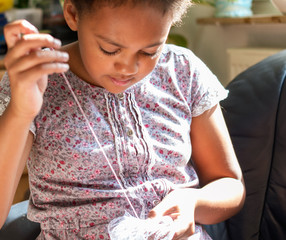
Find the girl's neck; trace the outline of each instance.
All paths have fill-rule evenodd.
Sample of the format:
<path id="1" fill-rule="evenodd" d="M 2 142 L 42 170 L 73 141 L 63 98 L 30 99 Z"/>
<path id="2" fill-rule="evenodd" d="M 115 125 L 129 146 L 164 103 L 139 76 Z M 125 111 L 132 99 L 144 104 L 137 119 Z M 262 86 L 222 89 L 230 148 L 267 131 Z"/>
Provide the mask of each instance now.
<path id="1" fill-rule="evenodd" d="M 68 53 L 69 55 L 69 62 L 70 70 L 81 79 L 86 82 L 92 84 L 93 84 L 90 80 L 89 82 L 89 77 L 87 73 L 81 60 L 81 57 L 78 45 L 78 41 L 76 41 L 74 42 L 69 44 L 62 47 L 62 50 Z"/>

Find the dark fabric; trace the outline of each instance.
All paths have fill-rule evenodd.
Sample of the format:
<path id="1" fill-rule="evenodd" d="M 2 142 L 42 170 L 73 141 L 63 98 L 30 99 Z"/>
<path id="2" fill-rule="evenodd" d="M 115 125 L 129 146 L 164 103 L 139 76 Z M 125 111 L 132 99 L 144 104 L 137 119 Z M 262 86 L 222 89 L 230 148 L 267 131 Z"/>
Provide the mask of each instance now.
<path id="1" fill-rule="evenodd" d="M 286 71 L 286 51 L 283 51 L 264 60 L 243 72 L 234 79 L 227 87 L 230 92 L 228 98 L 221 102 L 226 122 L 229 129 L 236 153 L 242 169 L 245 181 L 247 194 L 245 204 L 241 212 L 226 222 L 226 226 L 231 240 L 278 239 L 286 239 L 286 136 L 286 105 L 286 90 L 284 86 L 284 82 Z"/>
<path id="2" fill-rule="evenodd" d="M 40 226 L 38 223 L 32 222 L 27 219 L 27 213 L 28 201 L 24 201 L 19 203 L 12 206 L 8 216 L 3 227 L 1 228 L 0 233 L 0 240 L 34 240 L 39 235 L 40 231 Z"/>
<path id="3" fill-rule="evenodd" d="M 286 88 L 285 83 L 282 88 L 277 116 L 276 131 L 274 149 L 273 154 L 272 165 L 270 174 L 266 196 L 265 208 L 260 229 L 261 233 L 261 239 L 286 239 L 286 123 L 285 119 L 286 113 Z"/>
<path id="4" fill-rule="evenodd" d="M 207 231 L 209 235 L 212 239 L 213 240 L 228 240 L 230 239 L 228 233 L 225 222 L 222 222 L 217 224 L 211 225 L 206 225 L 204 226 L 206 231 Z"/>

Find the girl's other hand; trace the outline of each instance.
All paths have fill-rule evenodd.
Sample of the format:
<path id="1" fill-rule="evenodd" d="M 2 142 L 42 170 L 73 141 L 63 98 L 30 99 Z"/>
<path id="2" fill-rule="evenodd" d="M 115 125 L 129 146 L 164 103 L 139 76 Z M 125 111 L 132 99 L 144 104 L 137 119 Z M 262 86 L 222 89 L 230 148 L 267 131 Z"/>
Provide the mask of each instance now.
<path id="1" fill-rule="evenodd" d="M 7 24 L 4 28 L 4 33 L 6 41 L 8 47 L 8 51 L 4 59 L 4 63 L 9 76 L 11 89 L 11 100 L 8 108 L 17 116 L 31 120 L 38 114 L 42 105 L 44 91 L 46 91 L 48 75 L 54 73 L 59 73 L 68 70 L 68 54 L 58 50 L 61 46 L 61 42 L 50 35 L 46 34 L 40 34 L 34 26 L 25 20 L 20 20 Z M 54 51 L 43 51 L 42 48 L 51 48 L 56 50 Z"/>
<path id="2" fill-rule="evenodd" d="M 188 188 L 184 188 L 182 189 L 176 189 L 171 192 L 155 207 L 149 212 L 149 218 L 154 218 L 166 216 L 170 216 L 174 221 L 172 231 L 176 232 L 172 240 L 183 239 L 189 237 L 195 233 L 195 227 L 194 214 L 196 202 L 196 189 Z"/>

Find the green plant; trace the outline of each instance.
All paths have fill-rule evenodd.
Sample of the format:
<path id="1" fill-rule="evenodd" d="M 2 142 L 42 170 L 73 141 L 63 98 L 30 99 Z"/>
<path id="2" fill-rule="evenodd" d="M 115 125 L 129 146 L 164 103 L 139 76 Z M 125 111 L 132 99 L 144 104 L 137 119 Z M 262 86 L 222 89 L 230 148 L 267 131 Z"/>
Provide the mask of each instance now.
<path id="1" fill-rule="evenodd" d="M 167 43 L 176 45 L 184 47 L 188 47 L 188 43 L 186 38 L 180 34 L 172 33 L 171 32 L 168 36 Z"/>
<path id="2" fill-rule="evenodd" d="M 215 7 L 216 0 L 193 0 L 191 1 L 195 4 L 200 4 L 209 5 Z M 236 0 L 226 0 L 226 2 L 231 2 L 229 3 L 234 2 L 238 0 Z"/>
<path id="3" fill-rule="evenodd" d="M 192 0 L 192 3 L 197 4 L 202 4 L 206 5 L 215 6 L 215 0 Z"/>

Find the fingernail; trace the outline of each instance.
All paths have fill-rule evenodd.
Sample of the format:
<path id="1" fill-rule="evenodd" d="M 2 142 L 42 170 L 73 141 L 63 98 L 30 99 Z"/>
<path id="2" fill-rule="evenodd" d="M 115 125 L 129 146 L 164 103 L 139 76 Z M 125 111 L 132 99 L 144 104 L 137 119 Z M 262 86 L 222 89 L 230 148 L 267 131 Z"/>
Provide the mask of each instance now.
<path id="1" fill-rule="evenodd" d="M 69 65 L 67 64 L 61 64 L 61 66 L 65 71 L 69 69 Z"/>
<path id="2" fill-rule="evenodd" d="M 54 39 L 54 44 L 58 47 L 60 47 L 62 44 L 62 42 L 58 39 Z"/>
<path id="3" fill-rule="evenodd" d="M 63 52 L 62 55 L 63 58 L 67 60 L 69 59 L 69 54 L 65 52 Z"/>

